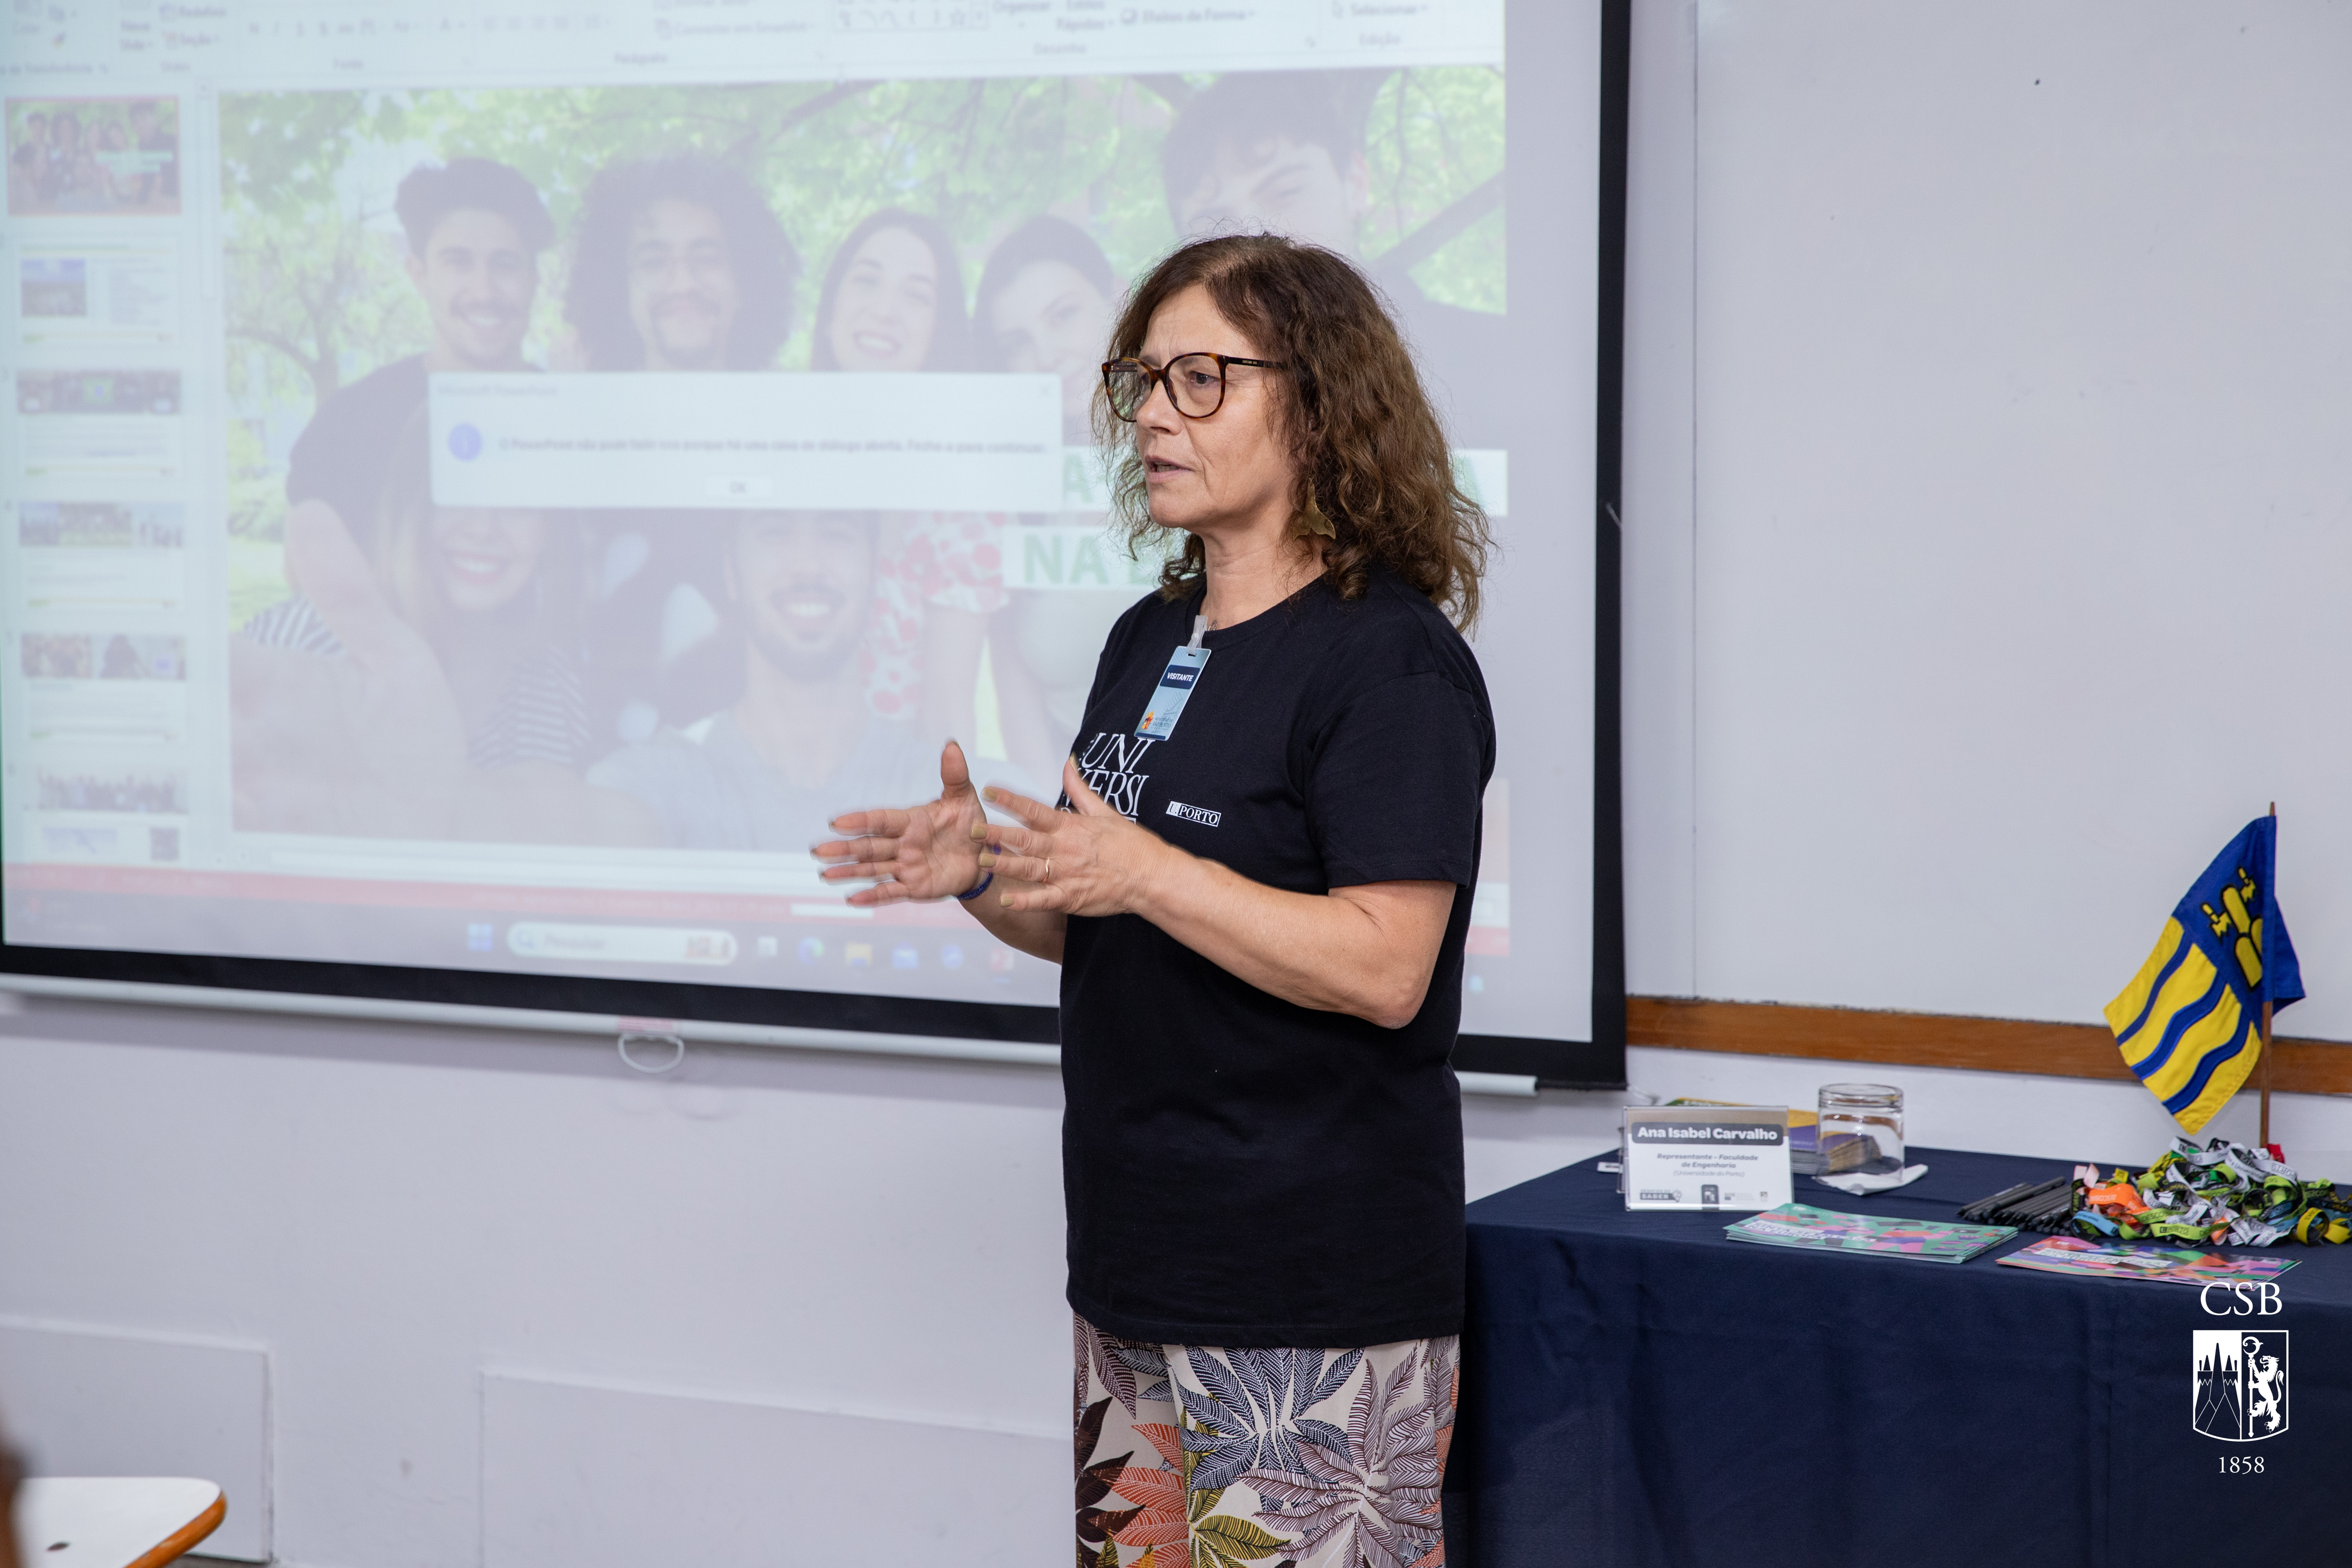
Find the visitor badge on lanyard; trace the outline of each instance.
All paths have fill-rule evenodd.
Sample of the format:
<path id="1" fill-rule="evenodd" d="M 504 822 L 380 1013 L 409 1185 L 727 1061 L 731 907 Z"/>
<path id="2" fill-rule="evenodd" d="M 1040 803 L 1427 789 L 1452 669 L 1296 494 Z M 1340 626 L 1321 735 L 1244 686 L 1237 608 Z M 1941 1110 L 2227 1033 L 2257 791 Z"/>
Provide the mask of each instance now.
<path id="1" fill-rule="evenodd" d="M 1157 741 L 1169 740 L 1212 652 L 1201 645 L 1207 626 L 1205 616 L 1196 616 L 1191 643 L 1175 648 L 1135 733 L 1139 738 Z"/>

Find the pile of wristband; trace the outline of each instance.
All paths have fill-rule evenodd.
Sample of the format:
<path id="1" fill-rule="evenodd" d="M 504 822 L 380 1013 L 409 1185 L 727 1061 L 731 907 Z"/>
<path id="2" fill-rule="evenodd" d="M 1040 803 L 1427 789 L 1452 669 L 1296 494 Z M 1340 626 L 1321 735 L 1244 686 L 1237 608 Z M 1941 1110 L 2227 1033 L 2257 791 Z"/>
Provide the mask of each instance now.
<path id="1" fill-rule="evenodd" d="M 2076 1166 L 2072 1228 L 2084 1237 L 2260 1247 L 2291 1239 L 2314 1246 L 2352 1241 L 2352 1196 L 2328 1180 L 2301 1181 L 2291 1168 L 2263 1152 L 2216 1138 L 2202 1149 L 2182 1137 L 2157 1163 L 2135 1178 L 2120 1168 L 2104 1179 L 2095 1166 Z"/>

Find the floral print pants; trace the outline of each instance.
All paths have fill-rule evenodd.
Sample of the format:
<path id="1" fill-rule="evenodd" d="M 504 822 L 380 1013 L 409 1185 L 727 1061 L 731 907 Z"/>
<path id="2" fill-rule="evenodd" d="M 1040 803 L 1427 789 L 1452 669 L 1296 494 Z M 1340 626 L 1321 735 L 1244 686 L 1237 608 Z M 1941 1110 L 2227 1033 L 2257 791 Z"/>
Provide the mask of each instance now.
<path id="1" fill-rule="evenodd" d="M 1444 1560 L 1439 1494 L 1458 1397 L 1459 1338 L 1425 1339 L 1349 1350 L 1235 1349 L 1139 1342 L 1105 1335 L 1082 1318 L 1073 1318 L 1076 1564 L 1090 1568 L 1439 1568 Z"/>

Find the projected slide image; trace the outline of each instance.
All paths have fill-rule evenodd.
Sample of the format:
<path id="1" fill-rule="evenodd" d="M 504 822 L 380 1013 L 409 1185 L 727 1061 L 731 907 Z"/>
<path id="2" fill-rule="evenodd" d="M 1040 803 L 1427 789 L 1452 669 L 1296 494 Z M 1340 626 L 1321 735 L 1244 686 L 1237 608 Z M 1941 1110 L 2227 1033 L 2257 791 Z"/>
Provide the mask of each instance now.
<path id="1" fill-rule="evenodd" d="M 179 550 L 186 543 L 183 507 L 175 503 L 123 503 L 102 501 L 24 501 L 16 504 L 18 544 L 30 549 Z"/>
<path id="2" fill-rule="evenodd" d="M 88 267 L 85 260 L 75 256 L 47 258 L 29 258 L 21 262 L 20 309 L 27 320 L 83 319 L 89 314 Z"/>
<path id="3" fill-rule="evenodd" d="M 46 859 L 67 862 L 137 863 L 170 864 L 181 859 L 182 830 L 178 826 L 147 826 L 127 827 L 106 824 L 43 822 L 33 836 Z"/>
<path id="4" fill-rule="evenodd" d="M 83 608 L 177 609 L 185 603 L 184 510 L 178 504 L 89 501 L 23 501 L 16 504 L 16 588 L 21 606 L 33 610 Z"/>
<path id="5" fill-rule="evenodd" d="M 6 100 L 7 209 L 12 218 L 72 215 L 173 216 L 181 211 L 181 183 L 178 102 L 172 97 L 12 99 Z"/>
<path id="6" fill-rule="evenodd" d="M 1051 798 L 1109 623 L 1158 579 L 1159 555 L 1108 535 L 1088 407 L 1113 310 L 1129 280 L 1181 236 L 1276 228 L 1363 259 L 1391 294 L 1447 401 L 1467 473 L 1500 476 L 1497 368 L 1506 363 L 1502 77 L 1486 67 L 688 89 L 597 87 L 465 92 L 226 94 L 221 100 L 224 298 L 231 340 L 258 346 L 228 365 L 235 826 L 254 833 L 799 855 L 839 809 L 933 794 L 940 742 L 958 735 L 988 776 Z"/>
<path id="7" fill-rule="evenodd" d="M 161 635 L 63 633 L 26 633 L 21 640 L 22 672 L 28 678 L 48 679 L 183 680 L 186 675 L 184 640 L 180 637 Z"/>
<path id="8" fill-rule="evenodd" d="M 18 640 L 17 668 L 26 691 L 21 731 L 42 757 L 50 742 L 89 740 L 142 744 L 179 742 L 186 734 L 188 661 L 184 638 L 177 635 L 119 631 L 47 631 L 24 633 Z"/>
<path id="9" fill-rule="evenodd" d="M 17 374 L 19 413 L 28 416 L 176 416 L 181 410 L 181 378 L 173 370 L 130 371 L 26 371 Z"/>
<path id="10" fill-rule="evenodd" d="M 26 479 L 104 477 L 164 479 L 177 477 L 183 458 L 181 375 L 176 370 L 19 370 L 16 374 L 17 433 L 20 464 Z"/>
<path id="11" fill-rule="evenodd" d="M 316 0 L 243 20 L 200 96 L 109 43 L 60 45 L 109 94 L 6 96 L 12 372 L 0 637 L 7 945 L 300 960 L 1048 1006 L 1056 970 L 1001 947 L 952 903 L 852 909 L 806 854 L 837 812 L 929 797 L 950 734 L 985 781 L 1052 798 L 1111 624 L 1158 583 L 1174 540 L 1112 527 L 1110 472 L 1090 411 L 1112 319 L 1132 281 L 1186 237 L 1273 230 L 1348 255 L 1388 294 L 1448 423 L 1458 479 L 1496 520 L 1507 552 L 1477 643 L 1501 714 L 1538 678 L 1587 690 L 1593 216 L 1580 195 L 1507 205 L 1503 0 L 1418 0 L 1412 7 L 652 6 L 558 20 Z M 1580 839 L 1509 831 L 1509 781 L 1489 791 L 1468 978 L 1474 1029 L 1575 1032 L 1589 889 Z M 1597 169 L 1597 31 L 1528 26 L 1529 163 Z M 1564 721 L 1546 687 L 1548 725 L 1515 725 L 1502 771 L 1548 798 L 1591 773 L 1582 696 Z M 1510 447 L 1542 440 L 1544 485 L 1509 495 Z M 803 1016 L 897 1028 L 908 1016 L 825 1004 Z"/>
<path id="12" fill-rule="evenodd" d="M 44 766 L 37 772 L 37 800 L 40 810 L 56 812 L 71 811 L 137 814 L 185 814 L 187 789 L 185 775 L 178 772 L 122 769 L 102 771 Z"/>
<path id="13" fill-rule="evenodd" d="M 177 250 L 168 242 L 93 244 L 22 245 L 17 264 L 19 336 L 28 345 L 160 344 L 173 342 L 177 332 L 178 300 Z"/>

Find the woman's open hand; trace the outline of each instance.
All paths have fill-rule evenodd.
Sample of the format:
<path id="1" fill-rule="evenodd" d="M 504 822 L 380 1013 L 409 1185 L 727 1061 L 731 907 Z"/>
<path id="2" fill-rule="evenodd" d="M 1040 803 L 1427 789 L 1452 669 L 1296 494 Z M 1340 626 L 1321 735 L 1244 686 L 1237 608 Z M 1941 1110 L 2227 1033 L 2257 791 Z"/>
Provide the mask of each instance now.
<path id="1" fill-rule="evenodd" d="M 1181 852 L 1110 808 L 1087 784 L 1074 759 L 1066 761 L 1063 784 L 1072 809 L 1063 811 L 997 787 L 985 792 L 987 803 L 1017 817 L 1021 826 L 1000 826 L 982 820 L 967 829 L 976 847 L 983 845 L 977 865 L 993 869 L 1003 890 L 1000 901 L 1007 910 L 1048 911 L 1068 915 L 1097 916 L 1146 911 L 1150 892 Z"/>
<path id="2" fill-rule="evenodd" d="M 958 743 L 950 740 L 940 758 L 941 794 L 936 800 L 908 809 L 877 809 L 852 812 L 835 818 L 829 826 L 847 837 L 816 845 L 811 853 L 828 865 L 820 874 L 827 881 L 871 880 L 875 885 L 850 892 L 846 901 L 861 908 L 904 900 L 929 900 L 967 893 L 981 878 L 976 827 L 986 824 L 980 795 L 971 783 L 968 764 Z"/>

